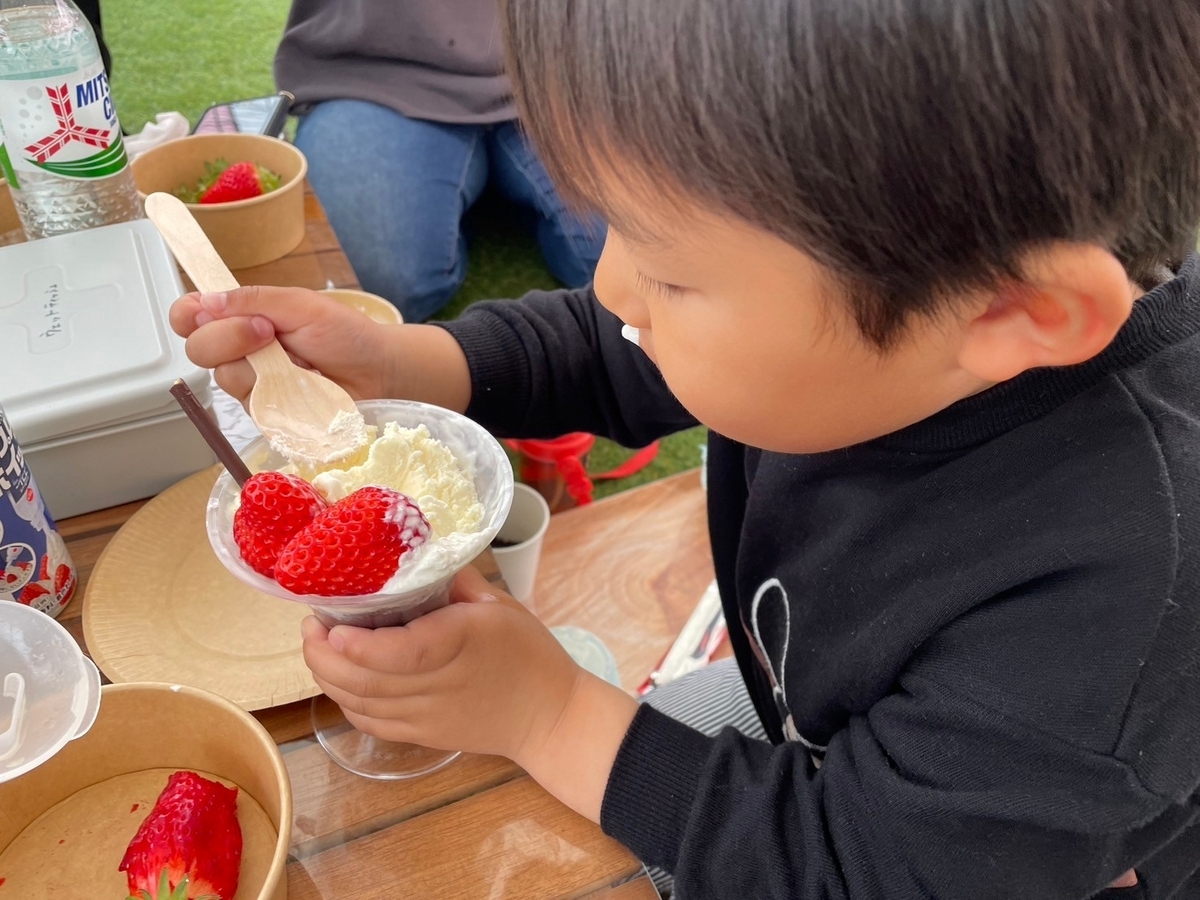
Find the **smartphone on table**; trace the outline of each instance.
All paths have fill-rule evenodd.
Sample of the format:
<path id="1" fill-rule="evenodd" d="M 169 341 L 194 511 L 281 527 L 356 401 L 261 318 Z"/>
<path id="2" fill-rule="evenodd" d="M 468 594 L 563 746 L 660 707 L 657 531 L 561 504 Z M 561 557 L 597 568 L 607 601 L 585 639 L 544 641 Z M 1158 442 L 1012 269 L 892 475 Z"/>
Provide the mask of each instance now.
<path id="1" fill-rule="evenodd" d="M 285 91 L 274 95 L 213 105 L 204 112 L 193 129 L 192 134 L 231 133 L 247 133 L 278 137 L 283 135 L 291 105 L 294 97 Z"/>

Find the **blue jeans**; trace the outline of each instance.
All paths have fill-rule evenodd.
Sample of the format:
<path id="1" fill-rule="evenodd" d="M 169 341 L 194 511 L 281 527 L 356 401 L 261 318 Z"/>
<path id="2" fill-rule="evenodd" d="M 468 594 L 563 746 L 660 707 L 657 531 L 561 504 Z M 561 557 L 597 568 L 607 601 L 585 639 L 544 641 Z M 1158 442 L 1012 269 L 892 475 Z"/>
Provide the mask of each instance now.
<path id="1" fill-rule="evenodd" d="M 606 231 L 602 219 L 569 212 L 514 121 L 485 125 L 457 125 L 410 119 L 386 107 L 359 100 L 330 100 L 318 104 L 300 120 L 295 142 L 309 160 L 309 178 L 363 288 L 389 299 L 411 323 L 423 321 L 442 308 L 463 283 L 468 258 L 461 220 L 490 180 L 504 196 L 535 213 L 537 241 L 551 274 L 570 288 L 590 283 Z"/>

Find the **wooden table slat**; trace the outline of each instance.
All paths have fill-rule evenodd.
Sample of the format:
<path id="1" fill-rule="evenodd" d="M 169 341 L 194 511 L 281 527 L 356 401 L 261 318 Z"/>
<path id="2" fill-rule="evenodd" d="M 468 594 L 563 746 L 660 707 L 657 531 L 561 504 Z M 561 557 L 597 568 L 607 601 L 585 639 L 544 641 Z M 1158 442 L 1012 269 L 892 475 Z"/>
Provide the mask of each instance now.
<path id="1" fill-rule="evenodd" d="M 350 773 L 333 762 L 315 740 L 309 739 L 286 747 L 285 760 L 293 785 L 294 815 L 291 853 L 295 857 L 307 857 L 365 834 L 373 833 L 512 780 L 523 774 L 519 767 L 503 758 L 468 754 L 430 775 L 410 780 L 386 782 L 373 782 Z"/>
<path id="2" fill-rule="evenodd" d="M 316 855 L 291 862 L 288 867 L 289 900 L 375 896 L 469 898 L 503 897 L 507 900 L 543 900 L 550 897 L 578 897 L 637 874 L 642 866 L 620 845 L 599 833 L 593 824 L 578 817 L 525 776 L 508 783 Z M 386 879 L 386 888 L 380 890 L 379 879 Z"/>

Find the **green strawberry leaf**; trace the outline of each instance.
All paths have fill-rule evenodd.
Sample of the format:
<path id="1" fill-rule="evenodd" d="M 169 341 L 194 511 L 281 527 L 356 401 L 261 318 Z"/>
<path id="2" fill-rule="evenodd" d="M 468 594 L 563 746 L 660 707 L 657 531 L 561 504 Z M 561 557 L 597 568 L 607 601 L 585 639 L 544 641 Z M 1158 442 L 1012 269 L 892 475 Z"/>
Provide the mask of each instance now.
<path id="1" fill-rule="evenodd" d="M 281 176 L 262 166 L 256 164 L 256 168 L 261 186 L 264 194 L 277 190 L 282 184 Z"/>
<path id="2" fill-rule="evenodd" d="M 220 176 L 231 164 L 226 159 L 222 158 L 215 161 L 205 162 L 205 172 L 196 183 L 195 188 L 187 185 L 181 185 L 174 190 L 173 194 L 185 203 L 199 203 L 200 198 L 217 180 Z"/>

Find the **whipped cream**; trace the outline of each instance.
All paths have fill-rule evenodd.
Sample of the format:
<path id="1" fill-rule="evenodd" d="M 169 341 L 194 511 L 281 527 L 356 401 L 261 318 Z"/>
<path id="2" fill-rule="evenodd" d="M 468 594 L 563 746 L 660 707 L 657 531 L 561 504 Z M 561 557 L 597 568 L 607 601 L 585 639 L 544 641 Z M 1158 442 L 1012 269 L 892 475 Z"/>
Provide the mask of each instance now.
<path id="1" fill-rule="evenodd" d="M 268 439 L 271 448 L 288 460 L 302 476 L 318 471 L 322 468 L 360 457 L 373 436 L 373 429 L 366 426 L 364 416 L 358 411 L 339 410 L 326 429 L 322 431 L 304 423 L 295 422 L 291 433 L 271 429 Z M 320 457 L 314 458 L 311 454 L 314 447 L 327 448 Z"/>

